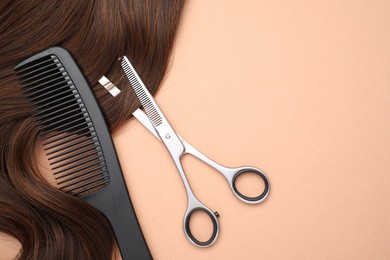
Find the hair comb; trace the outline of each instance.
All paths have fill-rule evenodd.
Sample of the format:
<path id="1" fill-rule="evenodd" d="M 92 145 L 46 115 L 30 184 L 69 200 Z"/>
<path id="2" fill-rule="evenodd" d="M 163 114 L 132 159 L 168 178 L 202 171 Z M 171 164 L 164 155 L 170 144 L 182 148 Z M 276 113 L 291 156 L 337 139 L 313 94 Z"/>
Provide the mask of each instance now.
<path id="1" fill-rule="evenodd" d="M 34 120 L 40 128 L 40 136 L 59 189 L 68 194 L 78 197 L 101 211 L 110 222 L 116 237 L 123 259 L 148 259 L 152 258 L 141 230 L 130 199 L 111 137 L 105 121 L 92 92 L 87 82 L 72 57 L 65 49 L 58 47 L 53 47 L 37 54 L 18 64 L 14 69 L 20 81 L 27 100 L 33 104 L 36 109 L 34 113 Z"/>

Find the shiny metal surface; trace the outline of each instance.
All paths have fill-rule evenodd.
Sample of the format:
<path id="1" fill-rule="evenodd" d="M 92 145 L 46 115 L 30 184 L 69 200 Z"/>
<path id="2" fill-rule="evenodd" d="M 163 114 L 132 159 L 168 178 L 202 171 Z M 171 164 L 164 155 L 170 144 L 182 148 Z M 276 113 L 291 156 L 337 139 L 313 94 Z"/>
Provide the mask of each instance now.
<path id="1" fill-rule="evenodd" d="M 224 175 L 233 192 L 241 201 L 251 204 L 256 204 L 262 202 L 268 195 L 270 190 L 269 181 L 266 175 L 260 170 L 256 168 L 248 166 L 236 168 L 228 168 L 220 165 L 207 157 L 187 142 L 175 132 L 147 89 L 133 67 L 125 55 L 121 61 L 121 65 L 130 82 L 133 89 L 145 110 L 146 114 L 138 108 L 133 114 L 146 128 L 165 144 L 177 168 L 186 190 L 188 203 L 184 218 L 183 224 L 185 235 L 195 246 L 206 247 L 214 244 L 219 234 L 220 229 L 218 220 L 219 214 L 212 211 L 198 200 L 194 194 L 187 179 L 180 160 L 185 153 L 190 154 L 204 162 Z M 239 192 L 235 186 L 235 179 L 244 172 L 253 172 L 261 176 L 265 184 L 264 192 L 260 196 L 253 198 L 247 197 Z M 213 224 L 213 233 L 208 241 L 199 241 L 192 235 L 189 224 L 192 214 L 199 210 L 208 214 Z"/>
<path id="2" fill-rule="evenodd" d="M 102 76 L 99 80 L 99 82 L 111 95 L 115 97 L 122 92 L 109 80 L 104 76 Z"/>
<path id="3" fill-rule="evenodd" d="M 239 167 L 235 168 L 231 168 L 223 166 L 212 160 L 198 150 L 193 146 L 186 141 L 176 132 L 184 147 L 184 154 L 190 154 L 207 164 L 211 167 L 223 174 L 235 196 L 242 201 L 249 204 L 256 204 L 260 203 L 266 199 L 270 191 L 270 186 L 267 190 L 265 195 L 261 199 L 252 201 L 244 198 L 239 195 L 233 187 L 234 180 L 234 176 L 242 170 L 246 170 L 250 172 L 258 172 L 269 182 L 269 180 L 265 173 L 259 169 L 254 167 L 248 166 Z M 133 114 L 141 124 L 145 127 L 157 138 L 161 141 L 160 137 L 158 135 L 149 120 L 147 116 L 141 109 L 137 109 Z"/>

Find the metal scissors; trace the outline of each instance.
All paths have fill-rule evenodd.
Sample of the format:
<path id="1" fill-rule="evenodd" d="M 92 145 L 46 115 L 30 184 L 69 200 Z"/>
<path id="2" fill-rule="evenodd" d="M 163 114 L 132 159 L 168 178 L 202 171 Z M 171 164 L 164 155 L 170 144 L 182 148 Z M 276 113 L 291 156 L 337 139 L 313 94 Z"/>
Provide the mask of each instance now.
<path id="1" fill-rule="evenodd" d="M 220 165 L 207 157 L 187 142 L 179 135 L 175 132 L 147 89 L 130 62 L 125 55 L 121 61 L 121 65 L 135 93 L 144 109 L 146 114 L 138 108 L 133 114 L 145 127 L 164 143 L 172 158 L 179 172 L 187 193 L 188 206 L 184 218 L 184 232 L 188 239 L 194 244 L 201 247 L 206 247 L 212 245 L 216 240 L 220 231 L 218 219 L 219 214 L 212 211 L 198 200 L 193 193 L 190 186 L 181 163 L 181 157 L 185 154 L 190 154 L 199 159 L 213 168 L 222 173 L 228 182 L 231 189 L 238 199 L 246 203 L 251 204 L 261 203 L 268 195 L 270 191 L 270 183 L 265 173 L 254 167 L 247 166 L 235 168 L 228 168 Z M 237 189 L 236 184 L 237 177 L 245 173 L 256 173 L 261 177 L 265 184 L 263 192 L 259 196 L 253 197 L 249 197 L 243 194 Z M 213 224 L 213 231 L 211 237 L 206 241 L 199 241 L 192 233 L 190 229 L 190 220 L 192 215 L 198 211 L 203 211 L 209 216 Z"/>

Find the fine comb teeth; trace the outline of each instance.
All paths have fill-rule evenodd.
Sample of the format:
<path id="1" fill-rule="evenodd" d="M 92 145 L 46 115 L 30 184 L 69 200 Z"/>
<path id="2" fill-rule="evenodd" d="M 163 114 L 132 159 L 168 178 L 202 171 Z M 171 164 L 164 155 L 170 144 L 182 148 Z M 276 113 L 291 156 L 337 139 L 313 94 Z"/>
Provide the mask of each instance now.
<path id="1" fill-rule="evenodd" d="M 20 81 L 27 100 L 33 104 L 36 109 L 34 116 L 34 120 L 38 125 L 43 146 L 59 189 L 76 196 L 84 196 L 107 185 L 110 181 L 100 142 L 88 109 L 68 72 L 55 54 L 49 54 L 37 59 L 27 60 L 15 67 L 15 71 Z"/>

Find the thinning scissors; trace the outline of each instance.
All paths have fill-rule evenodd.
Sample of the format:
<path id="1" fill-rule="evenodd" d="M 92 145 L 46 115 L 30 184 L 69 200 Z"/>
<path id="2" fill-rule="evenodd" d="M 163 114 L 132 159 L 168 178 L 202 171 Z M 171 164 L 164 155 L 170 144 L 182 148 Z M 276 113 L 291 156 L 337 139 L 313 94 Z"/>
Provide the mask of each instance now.
<path id="1" fill-rule="evenodd" d="M 141 123 L 159 139 L 164 143 L 170 154 L 179 172 L 185 187 L 187 194 L 188 204 L 184 219 L 184 231 L 188 239 L 194 244 L 201 247 L 206 247 L 212 245 L 218 237 L 219 231 L 218 213 L 212 211 L 198 200 L 193 193 L 182 166 L 180 159 L 185 154 L 190 154 L 199 159 L 213 168 L 222 173 L 228 182 L 234 194 L 242 201 L 249 204 L 256 204 L 262 202 L 268 195 L 270 191 L 270 184 L 266 174 L 259 169 L 253 167 L 247 166 L 236 168 L 228 168 L 220 165 L 210 159 L 196 149 L 175 132 L 147 89 L 128 59 L 125 55 L 121 60 L 121 65 L 136 95 L 140 101 L 146 113 L 138 108 L 133 114 Z M 249 197 L 243 194 L 237 189 L 236 184 L 237 177 L 245 173 L 256 173 L 261 177 L 265 184 L 263 192 L 259 196 L 253 197 Z M 198 211 L 203 211 L 209 216 L 213 224 L 213 231 L 211 237 L 206 241 L 199 241 L 192 233 L 190 229 L 190 221 L 192 214 Z"/>

